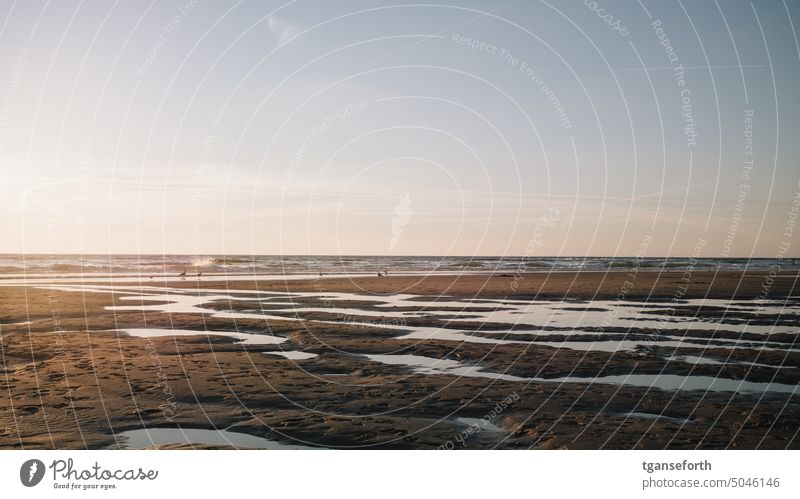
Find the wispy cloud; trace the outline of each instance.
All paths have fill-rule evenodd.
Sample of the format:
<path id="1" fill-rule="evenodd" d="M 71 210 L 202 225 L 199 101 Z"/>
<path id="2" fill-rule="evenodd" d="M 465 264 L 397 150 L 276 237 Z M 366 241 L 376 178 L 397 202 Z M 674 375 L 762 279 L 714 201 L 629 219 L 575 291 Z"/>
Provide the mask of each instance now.
<path id="1" fill-rule="evenodd" d="M 274 36 L 278 45 L 282 45 L 293 39 L 301 30 L 299 26 L 284 20 L 278 18 L 274 16 L 270 16 L 267 20 L 267 24 L 270 31 Z"/>

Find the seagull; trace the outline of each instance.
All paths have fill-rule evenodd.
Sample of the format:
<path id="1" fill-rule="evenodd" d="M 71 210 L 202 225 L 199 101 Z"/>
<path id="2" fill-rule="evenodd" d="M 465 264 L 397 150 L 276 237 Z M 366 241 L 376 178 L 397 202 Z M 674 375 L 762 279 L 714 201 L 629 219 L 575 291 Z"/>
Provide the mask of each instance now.
<path id="1" fill-rule="evenodd" d="M 379 277 L 383 277 L 383 275 L 379 270 L 377 273 L 378 278 Z"/>
<path id="2" fill-rule="evenodd" d="M 184 271 L 177 276 L 181 277 L 185 277 L 186 275 L 186 271 Z"/>

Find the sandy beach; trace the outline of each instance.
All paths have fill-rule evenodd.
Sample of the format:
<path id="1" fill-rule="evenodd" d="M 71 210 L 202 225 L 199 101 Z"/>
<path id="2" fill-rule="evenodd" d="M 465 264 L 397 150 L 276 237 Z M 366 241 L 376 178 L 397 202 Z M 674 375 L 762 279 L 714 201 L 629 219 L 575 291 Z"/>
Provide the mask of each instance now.
<path id="1" fill-rule="evenodd" d="M 200 278 L 108 282 L 0 284 L 0 388 L 5 394 L 0 405 L 0 448 L 35 449 L 131 448 L 136 429 L 163 430 L 165 440 L 142 446 L 162 448 L 256 448 L 280 447 L 458 449 L 642 449 L 799 448 L 800 419 L 798 325 L 797 272 L 647 272 L 639 271 L 445 275 L 299 279 L 283 281 L 249 280 L 213 281 Z M 217 438 L 206 441 L 187 430 L 211 430 Z"/>
<path id="2" fill-rule="evenodd" d="M 717 2 L 588 0 L 573 2 L 213 1 L 95 2 L 7 1 L 0 19 L 4 76 L 0 78 L 0 351 L 0 463 L 9 497 L 104 492 L 119 497 L 261 493 L 340 498 L 441 496 L 462 499 L 535 495 L 565 497 L 659 495 L 728 499 L 732 488 L 776 497 L 800 497 L 794 451 L 800 444 L 800 0 Z"/>

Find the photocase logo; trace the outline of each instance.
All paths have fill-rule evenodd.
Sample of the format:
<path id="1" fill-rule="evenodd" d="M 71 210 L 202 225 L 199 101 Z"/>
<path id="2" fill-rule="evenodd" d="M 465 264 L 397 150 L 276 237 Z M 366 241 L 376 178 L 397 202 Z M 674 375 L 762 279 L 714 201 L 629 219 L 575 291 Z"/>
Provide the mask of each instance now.
<path id="1" fill-rule="evenodd" d="M 410 195 L 406 194 L 394 208 L 391 226 L 391 230 L 392 236 L 390 242 L 390 249 L 393 249 L 400 237 L 403 231 L 403 229 L 409 222 L 413 212 L 411 209 L 412 200 Z"/>
<path id="2" fill-rule="evenodd" d="M 20 471 L 20 479 L 23 485 L 27 487 L 33 487 L 40 483 L 40 482 L 44 476 L 45 470 L 45 466 L 43 462 L 37 459 L 30 459 L 22 464 Z"/>

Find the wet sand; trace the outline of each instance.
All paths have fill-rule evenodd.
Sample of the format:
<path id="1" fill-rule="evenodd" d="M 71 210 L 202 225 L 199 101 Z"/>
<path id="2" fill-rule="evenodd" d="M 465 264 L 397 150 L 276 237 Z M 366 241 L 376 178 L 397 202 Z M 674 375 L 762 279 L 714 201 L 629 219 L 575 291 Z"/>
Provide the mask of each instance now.
<path id="1" fill-rule="evenodd" d="M 749 299 L 758 298 L 766 285 L 769 298 L 787 297 L 800 287 L 800 274 L 793 272 L 780 272 L 772 279 L 768 273 L 760 271 L 674 272 L 640 271 L 636 272 L 620 271 L 616 272 L 558 272 L 487 274 L 437 275 L 416 276 L 392 275 L 385 277 L 374 276 L 349 279 L 325 276 L 319 279 L 276 281 L 228 282 L 227 287 L 231 289 L 258 289 L 264 291 L 345 292 L 388 293 L 409 293 L 484 298 L 494 297 L 552 299 L 572 298 L 585 300 L 618 298 L 627 287 L 624 299 L 670 300 L 680 293 L 682 298 L 736 298 Z M 199 286 L 188 278 L 177 285 L 185 287 Z M 199 287 L 216 285 L 200 283 Z"/>
<path id="2" fill-rule="evenodd" d="M 168 313 L 152 310 L 108 310 L 108 306 L 129 307 L 133 302 L 120 294 L 43 289 L 38 285 L 0 287 L 0 368 L 0 448 L 116 448 L 128 445 L 120 433 L 145 428 L 219 429 L 265 438 L 277 444 L 337 448 L 559 448 L 588 449 L 799 448 L 800 395 L 770 391 L 758 393 L 694 390 L 665 390 L 601 383 L 557 383 L 549 379 L 639 375 L 703 376 L 794 387 L 800 383 L 800 353 L 795 349 L 796 331 L 771 334 L 738 333 L 711 328 L 693 332 L 706 346 L 680 349 L 683 360 L 655 342 L 651 348 L 613 352 L 575 350 L 537 344 L 486 344 L 438 339 L 417 340 L 405 337 L 404 327 L 453 328 L 446 318 L 415 315 L 394 328 L 389 321 L 380 322 L 380 309 L 369 297 L 405 293 L 419 296 L 409 309 L 456 299 L 478 299 L 451 314 L 457 319 L 480 313 L 481 300 L 567 300 L 575 307 L 591 308 L 594 300 L 645 300 L 656 305 L 689 298 L 785 300 L 797 293 L 797 273 L 769 275 L 762 272 L 626 273 L 563 272 L 535 274 L 361 277 L 352 279 L 331 277 L 294 281 L 262 281 L 142 280 L 143 287 L 169 287 L 197 293 L 207 289 L 240 291 L 242 301 L 219 300 L 206 306 L 209 310 L 238 312 L 256 309 L 267 314 L 280 307 L 254 301 L 257 292 L 358 293 L 364 299 L 349 304 L 365 315 L 348 316 L 349 325 L 332 312 L 279 313 L 277 318 L 227 318 L 195 313 Z M 389 354 L 445 359 L 506 378 L 420 373 L 404 365 L 375 361 L 373 356 Z M 280 344 L 240 344 L 236 338 L 213 335 L 137 338 L 116 330 L 146 328 L 227 331 L 279 337 Z M 653 333 L 645 328 L 609 327 L 581 332 L 576 340 L 590 341 L 595 334 L 621 341 Z M 796 327 L 798 316 L 752 315 L 738 318 L 756 324 Z M 704 320 L 720 313 L 714 307 L 683 307 L 668 316 Z M 512 340 L 557 339 L 557 331 L 523 330 L 499 336 Z M 474 337 L 493 337 L 492 325 L 477 321 L 469 326 Z M 233 448 L 215 441 L 210 444 L 166 443 L 163 448 Z M 731 349 L 727 340 L 773 345 L 774 349 Z M 300 361 L 269 353 L 298 350 L 310 355 Z M 299 308 L 320 304 L 311 296 L 297 296 L 292 301 Z M 490 419 L 492 426 L 470 426 L 459 418 Z M 692 356 L 716 359 L 722 364 L 699 364 L 686 360 Z"/>

